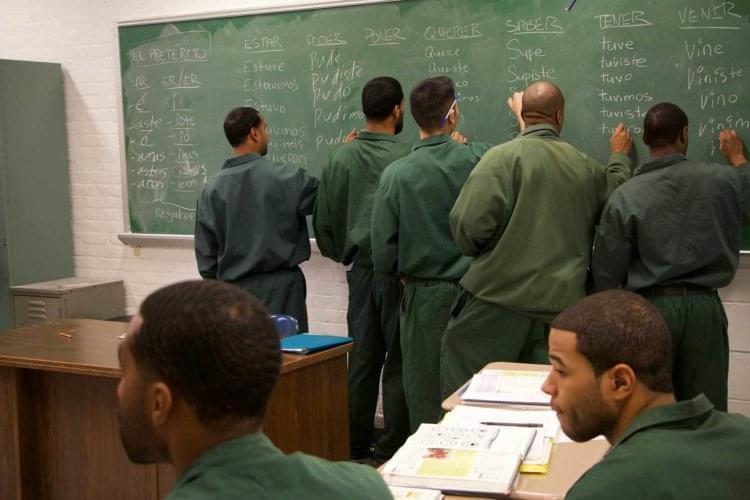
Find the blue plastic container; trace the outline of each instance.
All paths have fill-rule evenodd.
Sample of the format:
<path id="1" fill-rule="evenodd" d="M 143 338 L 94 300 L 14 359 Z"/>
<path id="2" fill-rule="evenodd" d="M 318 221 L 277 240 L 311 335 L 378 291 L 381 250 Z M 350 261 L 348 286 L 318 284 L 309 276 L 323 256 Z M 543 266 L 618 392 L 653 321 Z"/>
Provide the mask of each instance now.
<path id="1" fill-rule="evenodd" d="M 275 314 L 270 316 L 275 325 L 281 339 L 289 336 L 299 334 L 299 323 L 294 317 L 287 315 Z"/>

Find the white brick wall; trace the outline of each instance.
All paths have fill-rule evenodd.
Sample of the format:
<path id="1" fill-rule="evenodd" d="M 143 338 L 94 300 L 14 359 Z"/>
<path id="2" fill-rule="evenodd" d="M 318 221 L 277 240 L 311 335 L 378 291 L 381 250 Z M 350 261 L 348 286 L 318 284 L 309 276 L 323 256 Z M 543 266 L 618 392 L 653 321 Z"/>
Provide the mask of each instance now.
<path id="1" fill-rule="evenodd" d="M 721 297 L 724 302 L 729 324 L 730 363 L 729 386 L 729 405 L 730 411 L 740 412 L 750 416 L 750 256 L 741 256 L 741 267 L 732 283 L 720 291 Z"/>
<path id="2" fill-rule="evenodd" d="M 138 18 L 189 15 L 203 12 L 275 7 L 323 2 L 318 0 L 184 0 L 177 2 L 150 0 L 114 1 L 66 0 L 0 0 L 0 58 L 59 62 L 63 64 L 70 163 L 75 265 L 77 275 L 92 278 L 116 278 L 125 280 L 128 309 L 132 313 L 146 295 L 162 285 L 197 276 L 193 252 L 188 248 L 143 248 L 139 254 L 119 241 L 115 234 L 125 231 L 123 213 L 118 116 L 118 71 L 116 37 L 116 21 Z M 750 415 L 750 318 L 750 269 L 744 269 L 732 285 L 721 292 L 730 318 L 731 353 L 730 394 L 732 408 Z M 315 254 L 303 268 L 307 277 L 311 329 L 340 334 L 345 331 L 346 283 L 343 269 Z"/>
<path id="3" fill-rule="evenodd" d="M 75 273 L 81 277 L 125 279 L 128 313 L 134 312 L 144 297 L 157 288 L 176 281 L 198 277 L 193 252 L 188 248 L 142 248 L 139 254 L 119 241 L 116 234 L 126 231 L 123 214 L 118 105 L 118 68 L 115 24 L 120 20 L 170 16 L 192 15 L 196 13 L 301 4 L 300 0 L 186 0 L 179 2 L 148 0 L 124 2 L 71 0 L 64 2 L 41 0 L 30 2 L 15 0 L 0 0 L 0 58 L 58 62 L 63 65 L 70 164 Z M 331 333 L 345 333 L 346 283 L 343 268 L 317 255 L 302 267 L 307 277 L 311 329 Z"/>

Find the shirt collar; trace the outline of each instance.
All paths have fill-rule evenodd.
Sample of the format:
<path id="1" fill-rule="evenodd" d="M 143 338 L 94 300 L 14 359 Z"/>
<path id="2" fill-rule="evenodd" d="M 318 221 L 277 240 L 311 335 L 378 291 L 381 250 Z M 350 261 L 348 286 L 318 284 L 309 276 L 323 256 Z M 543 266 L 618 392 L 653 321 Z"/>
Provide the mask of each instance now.
<path id="1" fill-rule="evenodd" d="M 227 441 L 218 444 L 210 448 L 197 458 L 178 479 L 173 488 L 173 491 L 201 476 L 204 470 L 215 465 L 222 465 L 239 457 L 248 463 L 262 460 L 269 456 L 277 455 L 281 453 L 262 432 L 255 432 Z"/>
<path id="2" fill-rule="evenodd" d="M 547 138 L 559 138 L 559 133 L 555 127 L 549 124 L 543 124 L 528 126 L 520 135 L 523 136 L 544 137 Z"/>
<path id="3" fill-rule="evenodd" d="M 638 415 L 631 425 L 626 430 L 618 440 L 615 446 L 619 445 L 637 433 L 650 428 L 664 426 L 669 424 L 672 427 L 679 427 L 686 426 L 692 423 L 698 423 L 704 421 L 714 411 L 714 407 L 704 395 L 701 394 L 690 400 L 681 401 L 674 404 L 666 405 L 647 410 Z"/>
<path id="4" fill-rule="evenodd" d="M 413 147 L 413 151 L 421 148 L 426 147 L 438 145 L 446 143 L 452 140 L 450 136 L 445 134 L 441 134 L 437 135 L 434 135 L 418 141 Z"/>
<path id="5" fill-rule="evenodd" d="M 263 157 L 256 153 L 249 153 L 244 155 L 234 157 L 226 160 L 222 168 L 224 169 L 229 168 L 251 162 Z"/>
<path id="6" fill-rule="evenodd" d="M 633 175 L 637 175 L 667 167 L 682 161 L 687 161 L 686 155 L 681 154 L 673 154 L 651 160 L 641 165 L 635 169 Z"/>
<path id="7" fill-rule="evenodd" d="M 362 140 L 375 141 L 400 142 L 396 139 L 395 135 L 383 132 L 379 132 L 362 130 L 362 131 L 357 132 L 357 139 Z"/>

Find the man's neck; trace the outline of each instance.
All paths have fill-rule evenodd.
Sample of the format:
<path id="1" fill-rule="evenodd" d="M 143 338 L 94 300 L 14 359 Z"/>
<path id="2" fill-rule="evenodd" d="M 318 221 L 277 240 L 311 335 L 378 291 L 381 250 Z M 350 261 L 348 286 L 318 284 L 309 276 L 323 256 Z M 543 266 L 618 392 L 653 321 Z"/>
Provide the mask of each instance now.
<path id="1" fill-rule="evenodd" d="M 253 434 L 263 429 L 257 420 L 251 420 L 220 431 L 209 429 L 200 424 L 192 426 L 184 432 L 175 433 L 169 446 L 170 450 L 170 461 L 178 477 L 184 474 L 191 465 L 210 449 L 220 444 L 249 434 Z"/>
<path id="2" fill-rule="evenodd" d="M 364 130 L 368 132 L 384 133 L 391 135 L 395 135 L 395 124 L 389 120 L 384 121 L 368 121 Z"/>
<path id="3" fill-rule="evenodd" d="M 423 140 L 432 137 L 442 135 L 449 135 L 453 132 L 447 127 L 443 127 L 432 131 L 426 131 L 420 128 L 419 130 L 420 140 Z"/>
<path id="4" fill-rule="evenodd" d="M 560 130 L 555 122 L 548 120 L 544 120 L 536 118 L 525 118 L 525 130 L 533 126 L 540 125 L 546 125 L 551 127 L 555 129 L 559 135 Z"/>
<path id="5" fill-rule="evenodd" d="M 233 148 L 234 157 L 238 157 L 253 153 L 260 154 L 259 150 L 254 145 L 248 144 L 242 144 Z"/>
<path id="6" fill-rule="evenodd" d="M 614 445 L 640 414 L 648 410 L 662 406 L 674 404 L 676 401 L 672 393 L 653 392 L 647 389 L 633 396 L 628 402 L 622 410 L 618 419 L 611 431 L 605 436 L 610 444 Z"/>
<path id="7" fill-rule="evenodd" d="M 669 146 L 658 147 L 654 147 L 650 148 L 650 156 L 652 160 L 654 160 L 677 154 L 684 155 L 684 151 L 682 147 L 677 145 L 667 145 Z"/>

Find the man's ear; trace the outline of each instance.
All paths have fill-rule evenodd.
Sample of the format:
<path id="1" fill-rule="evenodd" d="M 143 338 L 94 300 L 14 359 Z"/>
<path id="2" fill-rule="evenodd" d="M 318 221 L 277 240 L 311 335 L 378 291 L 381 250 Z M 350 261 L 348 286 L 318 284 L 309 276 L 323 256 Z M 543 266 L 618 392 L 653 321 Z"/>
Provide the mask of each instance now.
<path id="1" fill-rule="evenodd" d="M 686 145 L 688 140 L 688 134 L 689 132 L 687 124 L 681 131 L 679 136 L 680 140 L 683 145 Z"/>
<path id="2" fill-rule="evenodd" d="M 459 117 L 459 112 L 458 105 L 459 104 L 455 103 L 449 112 L 447 122 L 451 125 L 451 129 L 455 129 L 455 126 L 456 128 Z"/>
<path id="3" fill-rule="evenodd" d="M 396 120 L 398 120 L 403 113 L 403 109 L 401 104 L 396 104 L 398 105 L 395 105 L 392 111 L 391 116 Z"/>
<path id="4" fill-rule="evenodd" d="M 559 131 L 561 131 L 563 126 L 564 118 L 564 111 L 562 110 L 558 110 L 555 115 L 555 119 L 558 130 Z"/>
<path id="5" fill-rule="evenodd" d="M 260 142 L 260 132 L 258 128 L 259 127 L 252 127 L 250 130 L 249 137 L 252 142 L 256 144 Z"/>
<path id="6" fill-rule="evenodd" d="M 149 391 L 148 410 L 150 418 L 155 429 L 156 428 L 163 426 L 168 420 L 172 412 L 174 404 L 174 400 L 173 395 L 169 387 L 164 382 L 157 382 L 152 384 Z"/>
<path id="7" fill-rule="evenodd" d="M 605 374 L 605 389 L 612 400 L 619 401 L 627 399 L 634 392 L 638 382 L 636 375 L 633 370 L 628 364 L 620 363 L 607 370 Z"/>

